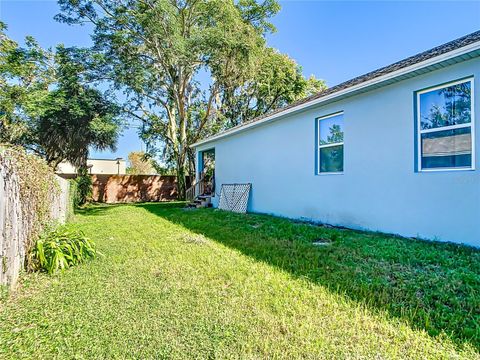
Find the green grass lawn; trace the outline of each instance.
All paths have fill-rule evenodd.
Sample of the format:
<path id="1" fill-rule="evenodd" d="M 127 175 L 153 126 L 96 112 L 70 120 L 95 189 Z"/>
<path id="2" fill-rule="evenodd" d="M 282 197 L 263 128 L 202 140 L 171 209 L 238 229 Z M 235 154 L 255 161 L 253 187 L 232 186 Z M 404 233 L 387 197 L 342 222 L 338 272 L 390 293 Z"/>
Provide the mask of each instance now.
<path id="1" fill-rule="evenodd" d="M 76 215 L 75 221 L 97 244 L 104 256 L 54 276 L 31 274 L 23 276 L 19 290 L 0 301 L 0 358 L 220 358 L 236 358 L 389 359 L 394 358 L 423 359 L 480 358 L 480 251 L 456 245 L 417 241 L 379 234 L 320 227 L 262 215 L 240 215 L 209 209 L 186 211 L 177 204 L 144 204 L 92 207 Z M 332 242 L 326 246 L 311 245 L 316 240 Z"/>

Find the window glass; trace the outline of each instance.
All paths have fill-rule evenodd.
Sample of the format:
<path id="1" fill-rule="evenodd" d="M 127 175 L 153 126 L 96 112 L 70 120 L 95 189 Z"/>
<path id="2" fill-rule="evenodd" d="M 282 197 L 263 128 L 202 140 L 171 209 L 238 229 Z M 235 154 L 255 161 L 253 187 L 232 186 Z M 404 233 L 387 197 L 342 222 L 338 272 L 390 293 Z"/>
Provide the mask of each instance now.
<path id="1" fill-rule="evenodd" d="M 451 84 L 434 90 L 421 92 L 418 96 L 419 106 L 418 110 L 419 128 L 418 149 L 419 153 L 419 170 L 442 169 L 472 168 L 473 161 L 472 106 L 472 79 L 463 82 Z"/>
<path id="2" fill-rule="evenodd" d="M 338 146 L 333 146 L 320 148 L 320 172 L 343 172 L 343 144 Z"/>
<path id="3" fill-rule="evenodd" d="M 343 142 L 343 135 L 344 137 L 343 128 L 343 114 L 319 120 L 319 128 L 320 136 L 319 145 L 322 145 L 335 143 L 339 143 Z"/>
<path id="4" fill-rule="evenodd" d="M 420 96 L 420 110 L 421 128 L 422 130 L 468 123 L 471 123 L 471 83 L 470 81 L 423 93 Z"/>
<path id="5" fill-rule="evenodd" d="M 470 167 L 472 159 L 472 144 L 471 127 L 425 133 L 421 135 L 422 159 L 422 167 L 427 169 L 436 168 L 445 168 Z"/>
<path id="6" fill-rule="evenodd" d="M 340 114 L 317 119 L 318 123 L 318 172 L 321 173 L 336 173 L 343 172 L 344 152 L 343 147 L 344 149 L 343 113 Z"/>

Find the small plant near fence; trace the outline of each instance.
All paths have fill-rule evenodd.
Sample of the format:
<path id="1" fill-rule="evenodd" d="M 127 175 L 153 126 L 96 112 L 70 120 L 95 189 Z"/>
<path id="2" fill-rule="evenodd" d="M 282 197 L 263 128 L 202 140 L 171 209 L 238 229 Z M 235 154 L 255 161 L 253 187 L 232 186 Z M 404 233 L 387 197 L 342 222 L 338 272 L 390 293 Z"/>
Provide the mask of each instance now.
<path id="1" fill-rule="evenodd" d="M 96 256 L 97 252 L 94 242 L 85 236 L 83 232 L 71 225 L 61 225 L 47 230 L 42 234 L 36 242 L 30 255 L 30 262 L 33 266 L 33 270 L 42 271 L 52 274 L 60 270 L 66 269 L 81 263 Z"/>

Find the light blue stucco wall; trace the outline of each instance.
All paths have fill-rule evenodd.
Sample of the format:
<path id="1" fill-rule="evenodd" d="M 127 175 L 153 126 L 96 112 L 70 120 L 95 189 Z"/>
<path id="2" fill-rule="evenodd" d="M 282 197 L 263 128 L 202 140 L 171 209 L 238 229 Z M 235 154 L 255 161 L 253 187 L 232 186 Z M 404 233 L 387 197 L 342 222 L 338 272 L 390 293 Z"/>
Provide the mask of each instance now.
<path id="1" fill-rule="evenodd" d="M 477 58 L 324 106 L 319 106 L 199 147 L 197 151 L 215 147 L 217 192 L 222 183 L 252 183 L 249 211 L 278 215 L 293 218 L 302 218 L 351 228 L 375 230 L 403 235 L 463 243 L 480 246 L 480 123 L 480 59 Z M 414 92 L 418 90 L 474 75 L 476 130 L 476 171 L 416 172 Z M 344 173 L 340 175 L 315 175 L 315 118 L 333 113 L 344 110 Z M 213 202 L 218 203 L 218 195 Z"/>

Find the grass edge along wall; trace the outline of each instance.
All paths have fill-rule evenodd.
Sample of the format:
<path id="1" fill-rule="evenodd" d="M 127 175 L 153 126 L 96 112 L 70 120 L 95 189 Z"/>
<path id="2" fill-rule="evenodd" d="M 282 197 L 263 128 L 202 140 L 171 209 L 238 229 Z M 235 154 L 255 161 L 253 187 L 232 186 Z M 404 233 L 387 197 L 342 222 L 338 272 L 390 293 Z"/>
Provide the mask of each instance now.
<path id="1" fill-rule="evenodd" d="M 315 105 L 298 112 L 279 116 L 277 120 L 196 145 L 196 152 L 214 148 L 216 156 L 215 171 L 218 194 L 222 183 L 252 183 L 249 211 L 322 222 L 357 229 L 365 229 L 480 246 L 480 175 L 476 161 L 479 152 L 474 140 L 479 138 L 478 128 L 479 96 L 480 60 L 478 56 L 356 95 L 323 105 Z M 424 129 L 418 127 L 418 97 L 429 90 L 463 81 L 471 82 L 471 124 L 455 124 L 445 128 L 451 131 L 468 127 L 472 137 L 463 139 L 463 143 L 450 139 L 460 147 L 471 146 L 471 165 L 449 169 L 421 169 L 418 158 Z M 343 150 L 343 172 L 318 172 L 318 153 L 317 120 L 333 114 L 342 114 L 343 120 L 342 146 Z M 434 134 L 443 129 L 432 127 L 425 132 Z M 213 199 L 214 206 L 218 204 L 218 196 Z"/>

